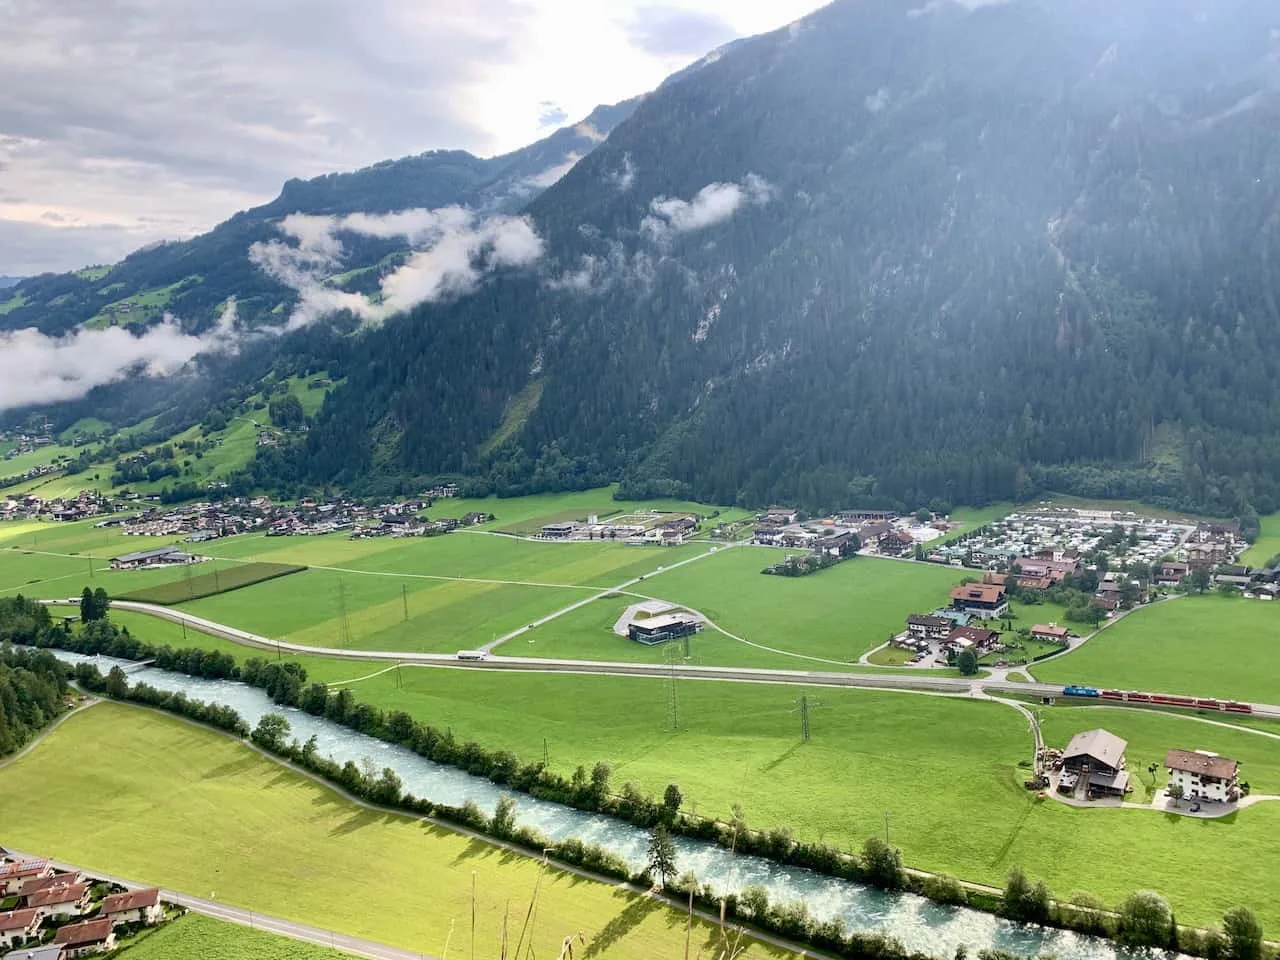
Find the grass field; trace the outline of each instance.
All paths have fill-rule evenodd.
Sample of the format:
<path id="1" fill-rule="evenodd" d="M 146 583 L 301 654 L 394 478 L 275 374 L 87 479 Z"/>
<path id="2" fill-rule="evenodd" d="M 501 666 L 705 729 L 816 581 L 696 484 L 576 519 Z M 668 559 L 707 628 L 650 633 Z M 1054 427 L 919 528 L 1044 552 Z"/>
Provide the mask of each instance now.
<path id="1" fill-rule="evenodd" d="M 907 614 L 928 611 L 949 602 L 949 590 L 960 579 L 957 571 L 946 567 L 861 557 L 806 577 L 792 578 L 761 575 L 760 570 L 783 559 L 787 551 L 747 546 L 719 552 L 717 556 L 648 579 L 641 592 L 700 610 L 731 634 L 775 649 L 840 662 L 851 662 L 902 630 Z"/>
<path id="2" fill-rule="evenodd" d="M 239 589 L 301 572 L 307 568 L 302 566 L 261 562 L 236 565 L 225 571 L 214 570 L 207 573 L 176 579 L 121 595 L 120 599 L 170 605 L 227 593 Z"/>
<path id="3" fill-rule="evenodd" d="M 1261 518 L 1261 529 L 1259 537 L 1240 558 L 1240 563 L 1252 566 L 1262 566 L 1269 560 L 1280 553 L 1280 514 L 1274 514 Z"/>
<path id="4" fill-rule="evenodd" d="M 349 960 L 350 955 L 337 950 L 305 943 L 196 914 L 189 914 L 132 941 L 118 956 L 131 960 L 171 960 L 197 958 L 201 960 Z"/>
<path id="5" fill-rule="evenodd" d="M 1136 612 L 1103 631 L 1072 653 L 1031 668 L 1038 679 L 1051 682 L 1076 683 L 1272 703 L 1280 700 L 1280 688 L 1275 679 L 1274 665 L 1280 629 L 1280 605 L 1242 599 L 1207 596 L 1172 600 Z"/>
<path id="6" fill-rule="evenodd" d="M 136 708 L 104 703 L 70 720 L 34 751 L 0 773 L 0 843 L 320 927 L 442 956 L 452 933 L 456 956 L 470 927 L 472 876 L 477 887 L 477 945 L 488 955 L 496 954 L 505 910 L 522 920 L 540 871 L 536 862 L 407 818 L 370 812 L 218 735 Z M 591 955 L 638 960 L 680 957 L 684 941 L 683 918 L 676 912 L 619 889 L 550 870 L 542 879 L 534 935 L 535 956 L 556 957 L 562 937 L 581 932 L 594 947 Z M 701 924 L 694 932 L 695 947 L 705 947 L 716 933 Z M 753 945 L 750 958 L 785 954 Z"/>
<path id="7" fill-rule="evenodd" d="M 370 649 L 449 651 L 484 643 L 591 595 L 654 569 L 705 552 L 704 544 L 666 549 L 632 547 L 614 543 L 538 543 L 472 533 L 456 533 L 448 536 L 418 540 L 351 541 L 341 537 L 293 538 L 250 537 L 216 545 L 211 552 L 271 561 L 309 564 L 313 568 L 284 581 L 263 584 L 226 596 L 184 604 L 182 609 L 245 629 L 307 645 L 334 646 L 342 635 L 342 606 L 346 609 L 349 646 Z"/>
<path id="8" fill-rule="evenodd" d="M 786 823 L 799 835 L 853 846 L 882 829 L 889 810 L 892 838 L 912 865 L 998 885 L 1014 864 L 1046 879 L 1060 894 L 1086 888 L 1115 903 L 1136 886 L 1153 886 L 1172 898 L 1186 922 L 1210 922 L 1235 902 L 1247 902 L 1280 925 L 1280 880 L 1269 866 L 1280 853 L 1280 804 L 1263 804 L 1223 822 L 1202 823 L 1140 811 L 1072 810 L 1055 803 L 1037 803 L 1020 787 L 1030 738 L 1020 717 L 998 704 L 899 693 L 821 689 L 810 691 L 812 741 L 800 743 L 798 701 L 804 688 L 680 681 L 675 691 L 681 729 L 672 730 L 669 684 L 650 679 L 508 674 L 405 668 L 358 681 L 385 667 L 299 656 L 312 679 L 349 684 L 360 700 L 452 728 L 457 737 L 512 750 L 522 757 L 541 757 L 545 745 L 551 766 L 565 773 L 603 758 L 615 765 L 614 783 L 632 782 L 659 795 L 671 780 L 679 783 L 692 810 L 721 817 L 740 802 L 750 823 L 763 827 Z M 1099 707 L 1056 707 L 1042 710 L 1047 741 L 1061 746 L 1077 731 L 1103 725 L 1130 741 L 1130 767 L 1138 771 L 1172 747 L 1214 750 L 1243 760 L 1245 776 L 1259 792 L 1280 790 L 1280 741 L 1214 726 L 1190 717 Z M 1179 863 L 1232 862 L 1231 875 L 1181 869 Z"/>

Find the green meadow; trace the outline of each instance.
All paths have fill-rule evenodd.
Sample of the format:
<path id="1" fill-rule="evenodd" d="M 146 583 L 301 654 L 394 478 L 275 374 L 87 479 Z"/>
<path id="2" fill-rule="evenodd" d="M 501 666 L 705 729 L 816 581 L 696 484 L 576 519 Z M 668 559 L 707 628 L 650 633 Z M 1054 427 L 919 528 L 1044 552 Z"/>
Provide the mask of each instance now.
<path id="1" fill-rule="evenodd" d="M 1280 688 L 1273 669 L 1280 633 L 1280 604 L 1234 598 L 1204 596 L 1176 599 L 1139 610 L 1096 635 L 1076 651 L 1031 668 L 1037 679 L 1051 682 L 1074 683 L 1271 703 L 1280 701 Z"/>
<path id="2" fill-rule="evenodd" d="M 1261 529 L 1259 537 L 1241 557 L 1240 563 L 1256 567 L 1266 564 L 1271 558 L 1280 554 L 1280 514 L 1273 514 L 1261 518 Z"/>
<path id="3" fill-rule="evenodd" d="M 103 703 L 68 721 L 31 753 L 0 772 L 0 843 L 315 926 L 438 956 L 461 951 L 463 929 L 470 935 L 475 883 L 476 944 L 490 956 L 499 951 L 505 914 L 518 932 L 537 888 L 536 922 L 531 929 L 534 956 L 556 957 L 564 937 L 581 933 L 594 956 L 636 960 L 680 956 L 685 938 L 682 914 L 631 892 L 555 870 L 542 871 L 536 861 L 410 818 L 369 811 L 215 733 L 135 707 Z M 709 925 L 695 924 L 692 941 L 707 954 L 720 934 Z M 750 944 L 745 957 L 786 956 L 784 952 Z"/>
<path id="4" fill-rule="evenodd" d="M 702 611 L 730 634 L 778 650 L 837 663 L 850 663 L 903 629 L 907 615 L 948 605 L 950 588 L 960 580 L 959 571 L 941 566 L 859 557 L 806 577 L 794 578 L 763 575 L 760 570 L 783 559 L 788 551 L 769 548 L 745 547 L 721 551 L 714 557 L 651 577 L 638 591 Z"/>
<path id="5" fill-rule="evenodd" d="M 193 913 L 177 919 L 154 931 L 146 932 L 128 942 L 119 955 L 127 960 L 173 960 L 177 958 L 199 958 L 203 960 L 346 960 L 351 956 L 338 950 L 299 941 Z"/>

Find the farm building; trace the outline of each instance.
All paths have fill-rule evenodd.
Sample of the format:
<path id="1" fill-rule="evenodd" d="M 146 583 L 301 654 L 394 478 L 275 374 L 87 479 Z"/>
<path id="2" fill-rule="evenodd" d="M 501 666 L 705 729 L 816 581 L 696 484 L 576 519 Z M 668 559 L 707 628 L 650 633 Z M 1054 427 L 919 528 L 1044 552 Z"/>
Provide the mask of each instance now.
<path id="1" fill-rule="evenodd" d="M 693 635 L 702 628 L 701 622 L 689 613 L 678 612 L 658 614 L 642 620 L 634 621 L 628 626 L 628 635 L 632 640 L 648 645 L 652 645 Z"/>
<path id="2" fill-rule="evenodd" d="M 986 619 L 992 619 L 1001 617 L 1008 613 L 1009 606 L 1004 587 L 993 584 L 968 584 L 955 587 L 951 592 L 951 598 L 955 609 Z"/>
<path id="3" fill-rule="evenodd" d="M 540 536 L 547 539 L 567 539 L 572 536 L 576 528 L 576 524 L 569 522 L 558 522 L 543 525 L 541 529 Z"/>
<path id="4" fill-rule="evenodd" d="M 1190 751 L 1174 749 L 1167 752 L 1166 763 L 1170 778 L 1169 787 L 1180 786 L 1184 796 L 1191 799 L 1219 802 L 1235 802 L 1239 797 L 1238 762 L 1206 751 Z"/>
<path id="5" fill-rule="evenodd" d="M 1063 769 L 1085 780 L 1089 793 L 1123 796 L 1128 786 L 1129 775 L 1125 767 L 1126 741 L 1103 729 L 1095 729 L 1077 734 L 1071 740 L 1063 755 Z"/>
<path id="6" fill-rule="evenodd" d="M 111 559 L 111 570 L 131 570 L 151 566 L 188 564 L 196 561 L 195 557 L 182 551 L 174 546 L 167 546 L 125 555 Z"/>

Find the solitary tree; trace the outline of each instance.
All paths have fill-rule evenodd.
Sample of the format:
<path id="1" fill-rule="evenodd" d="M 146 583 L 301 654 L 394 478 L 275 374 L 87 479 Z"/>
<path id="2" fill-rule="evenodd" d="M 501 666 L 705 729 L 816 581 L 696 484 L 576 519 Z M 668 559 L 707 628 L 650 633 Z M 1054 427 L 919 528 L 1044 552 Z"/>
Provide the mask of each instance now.
<path id="1" fill-rule="evenodd" d="M 861 856 L 862 879 L 875 886 L 885 889 L 898 889 L 902 884 L 902 861 L 900 851 L 878 837 L 870 837 L 864 843 Z"/>
<path id="2" fill-rule="evenodd" d="M 82 591 L 80 602 L 80 615 L 82 622 L 87 624 L 97 619 L 95 602 L 91 588 L 87 586 Z"/>
<path id="3" fill-rule="evenodd" d="M 515 820 L 516 804 L 513 798 L 507 794 L 502 794 L 499 798 L 490 825 L 492 833 L 496 836 L 503 838 L 511 836 L 515 830 Z"/>
<path id="4" fill-rule="evenodd" d="M 253 742 L 264 749 L 273 752 L 279 752 L 285 745 L 286 739 L 291 731 L 291 725 L 284 715 L 276 713 L 268 713 L 263 715 L 251 736 Z"/>
<path id="5" fill-rule="evenodd" d="M 1237 907 L 1230 910 L 1224 915 L 1223 932 L 1225 940 L 1225 960 L 1260 960 L 1263 954 L 1263 930 L 1255 915 L 1246 907 Z"/>
<path id="6" fill-rule="evenodd" d="M 104 588 L 100 587 L 95 590 L 93 595 L 96 614 L 96 619 L 105 619 L 110 607 L 110 598 Z"/>
<path id="7" fill-rule="evenodd" d="M 979 671 L 978 658 L 974 651 L 966 649 L 959 653 L 957 660 L 957 666 L 963 676 L 971 676 L 976 675 Z"/>
<path id="8" fill-rule="evenodd" d="M 1167 943 L 1172 915 L 1171 908 L 1165 899 L 1153 891 L 1139 891 L 1129 896 L 1120 907 L 1117 929 L 1117 938 L 1123 945 L 1137 948 L 1163 946 Z"/>
<path id="9" fill-rule="evenodd" d="M 683 801 L 683 796 L 678 784 L 672 783 L 666 787 L 664 794 L 663 805 L 666 811 L 673 816 L 679 809 Z"/>
<path id="10" fill-rule="evenodd" d="M 666 887 L 668 876 L 675 875 L 676 871 L 675 857 L 676 853 L 675 845 L 665 825 L 658 823 L 651 833 L 648 849 L 648 867 L 651 873 L 657 874 L 662 888 Z"/>
<path id="11" fill-rule="evenodd" d="M 1185 791 L 1181 783 L 1174 783 L 1168 789 L 1168 796 L 1171 801 L 1176 808 L 1184 797 Z"/>
<path id="12" fill-rule="evenodd" d="M 1002 910 L 1003 915 L 1013 920 L 1028 923 L 1044 923 L 1049 919 L 1051 894 L 1042 881 L 1033 885 L 1020 868 L 1016 867 L 1009 873 L 1003 899 Z"/>
<path id="13" fill-rule="evenodd" d="M 105 680 L 105 693 L 110 697 L 118 699 L 124 698 L 128 692 L 129 686 L 126 675 L 119 666 L 112 667 Z"/>

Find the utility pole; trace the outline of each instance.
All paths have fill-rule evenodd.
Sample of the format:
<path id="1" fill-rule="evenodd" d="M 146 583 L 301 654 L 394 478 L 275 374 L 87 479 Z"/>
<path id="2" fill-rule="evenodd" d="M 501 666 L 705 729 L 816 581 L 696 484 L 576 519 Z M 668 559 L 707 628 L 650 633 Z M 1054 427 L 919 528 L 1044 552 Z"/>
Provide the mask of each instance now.
<path id="1" fill-rule="evenodd" d="M 679 727 L 679 714 L 677 680 L 675 668 L 674 658 L 669 655 L 669 674 L 670 678 L 669 699 L 669 710 L 671 725 L 672 729 L 678 731 Z"/>
<path id="2" fill-rule="evenodd" d="M 543 741 L 543 767 L 545 768 L 549 767 L 549 752 L 547 739 L 544 736 Z"/>
<path id="3" fill-rule="evenodd" d="M 795 703 L 800 716 L 802 743 L 809 743 L 811 738 L 810 723 L 810 712 L 812 708 L 820 707 L 821 703 L 816 699 L 812 699 L 806 694 L 800 697 Z"/>
<path id="4" fill-rule="evenodd" d="M 338 603 L 339 632 L 338 641 L 339 647 L 346 648 L 350 642 L 350 628 L 346 601 L 345 580 L 339 579 L 337 599 Z"/>
<path id="5" fill-rule="evenodd" d="M 407 594 L 407 585 L 402 583 L 403 618 L 406 623 L 409 617 Z"/>
<path id="6" fill-rule="evenodd" d="M 885 840 L 887 846 L 890 841 L 890 811 L 886 809 L 884 812 L 885 828 Z"/>

